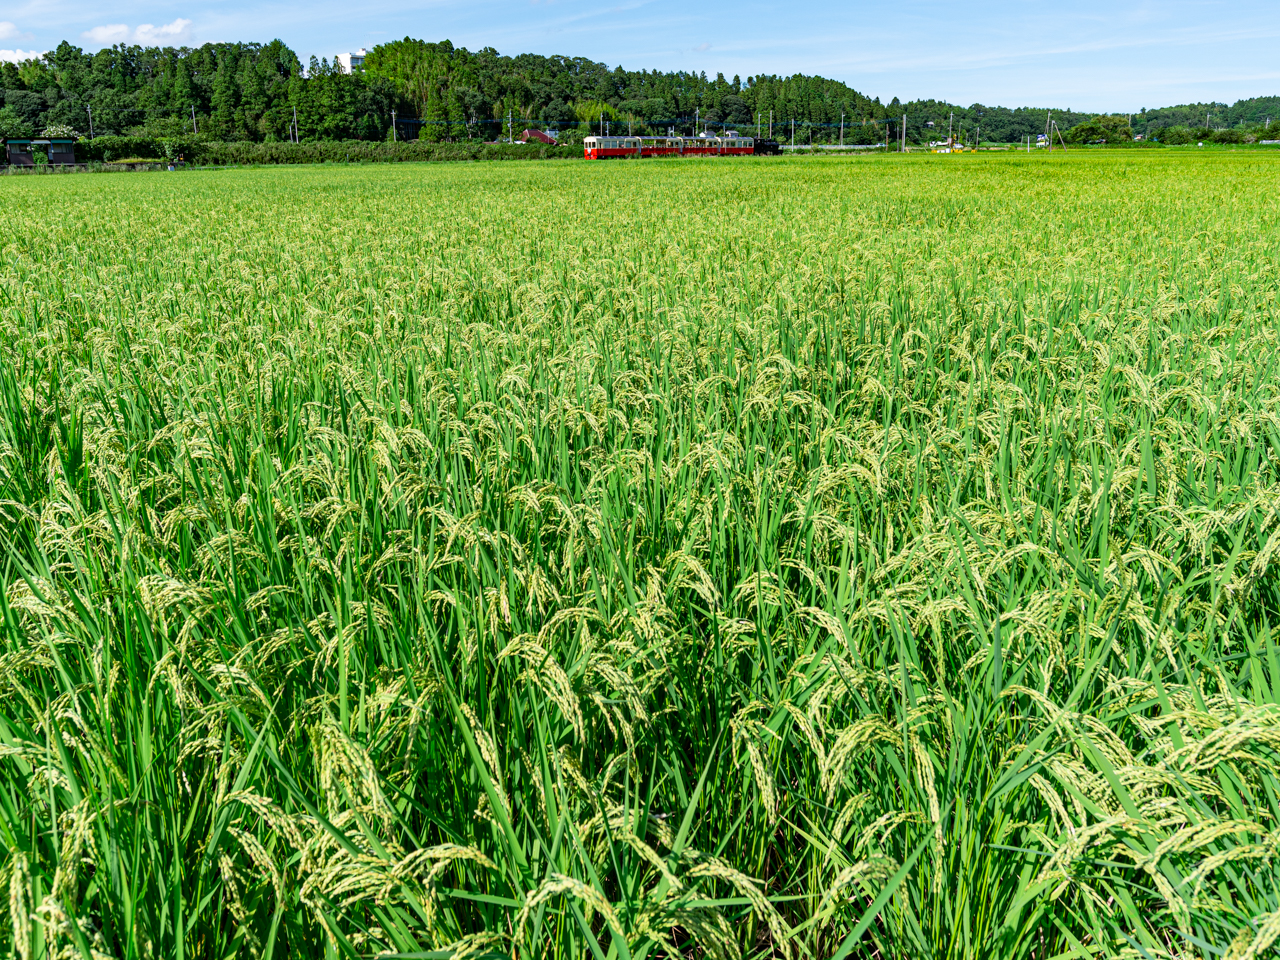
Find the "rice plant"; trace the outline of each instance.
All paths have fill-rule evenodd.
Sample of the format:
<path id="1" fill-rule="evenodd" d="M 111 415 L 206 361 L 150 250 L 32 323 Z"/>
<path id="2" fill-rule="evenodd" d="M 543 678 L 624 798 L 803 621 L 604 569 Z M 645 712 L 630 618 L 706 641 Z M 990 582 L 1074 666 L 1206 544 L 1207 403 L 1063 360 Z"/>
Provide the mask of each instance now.
<path id="1" fill-rule="evenodd" d="M 1265 155 L 1169 156 L 935 157 L 239 170 L 193 174 L 5 179 L 0 289 L 0 869 L 10 904 L 0 923 L 14 957 L 391 956 L 457 958 L 1262 957 L 1280 936 L 1280 518 L 1280 165 Z"/>

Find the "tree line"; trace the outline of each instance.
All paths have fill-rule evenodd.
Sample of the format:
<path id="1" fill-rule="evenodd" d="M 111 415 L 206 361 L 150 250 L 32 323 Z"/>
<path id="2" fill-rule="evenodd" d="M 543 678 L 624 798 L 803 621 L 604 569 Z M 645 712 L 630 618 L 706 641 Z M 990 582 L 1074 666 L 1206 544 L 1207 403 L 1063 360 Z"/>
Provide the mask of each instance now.
<path id="1" fill-rule="evenodd" d="M 0 85 L 4 90 L 4 106 L 0 110 L 0 134 L 22 137 L 51 126 L 69 127 L 82 134 L 160 137 L 193 135 L 208 140 L 266 142 L 294 140 L 388 139 L 393 113 L 401 99 L 390 79 L 346 74 L 327 63 L 306 71 L 295 53 L 278 39 L 267 44 L 249 43 L 206 44 L 197 48 L 165 48 L 118 45 L 89 54 L 65 41 L 41 58 L 0 65 Z"/>
<path id="2" fill-rule="evenodd" d="M 733 128 L 803 144 L 895 142 L 904 134 L 912 145 L 955 135 L 965 141 L 1017 142 L 1044 132 L 1050 116 L 1063 131 L 1095 123 L 1092 114 L 1063 109 L 962 106 L 939 100 L 880 101 L 835 80 L 807 75 L 731 77 L 682 71 L 628 70 L 578 57 L 501 54 L 491 46 L 475 52 L 453 45 L 406 38 L 374 47 L 361 70 L 348 74 L 326 59 L 311 58 L 307 66 L 283 42 L 206 44 L 197 48 L 118 45 L 91 54 L 65 41 L 40 58 L 0 65 L 0 136 L 26 136 L 55 127 L 85 134 L 192 138 L 212 142 L 300 142 L 414 140 L 433 142 L 491 141 L 531 127 L 554 130 L 570 144 L 591 131 L 692 134 Z M 1234 104 L 1192 104 L 1148 110 L 1122 118 L 1129 135 L 1168 141 L 1205 131 L 1220 138 L 1225 130 L 1245 131 L 1280 116 L 1280 98 L 1259 98 Z"/>

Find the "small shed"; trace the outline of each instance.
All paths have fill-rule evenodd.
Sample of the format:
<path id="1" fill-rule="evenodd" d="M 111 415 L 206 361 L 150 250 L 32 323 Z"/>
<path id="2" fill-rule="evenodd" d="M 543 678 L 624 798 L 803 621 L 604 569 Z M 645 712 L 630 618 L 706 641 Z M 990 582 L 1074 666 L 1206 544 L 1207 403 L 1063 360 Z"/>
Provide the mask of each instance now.
<path id="1" fill-rule="evenodd" d="M 71 138 L 50 137 L 46 142 L 48 146 L 48 160 L 51 165 L 74 165 L 76 161 L 74 147 L 75 140 Z"/>
<path id="2" fill-rule="evenodd" d="M 556 145 L 558 141 L 540 130 L 530 129 L 525 129 L 522 134 L 522 139 L 526 142 L 538 142 L 552 145 Z"/>
<path id="3" fill-rule="evenodd" d="M 20 138 L 6 138 L 5 142 L 8 165 L 23 167 L 34 166 L 34 158 L 32 140 Z"/>

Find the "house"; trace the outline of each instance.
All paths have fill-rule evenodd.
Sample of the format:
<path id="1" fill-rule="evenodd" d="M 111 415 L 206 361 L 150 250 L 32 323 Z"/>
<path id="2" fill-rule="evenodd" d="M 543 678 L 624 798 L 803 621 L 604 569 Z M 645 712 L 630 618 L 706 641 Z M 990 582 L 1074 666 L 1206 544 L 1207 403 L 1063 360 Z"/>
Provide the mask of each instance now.
<path id="1" fill-rule="evenodd" d="M 528 142 L 538 142 L 552 145 L 556 145 L 558 141 L 552 137 L 540 130 L 532 129 L 525 129 L 521 135 L 521 140 Z"/>
<path id="2" fill-rule="evenodd" d="M 367 52 L 363 47 L 354 53 L 340 53 L 335 55 L 334 60 L 341 68 L 343 72 L 350 74 L 357 69 L 362 69 Z"/>

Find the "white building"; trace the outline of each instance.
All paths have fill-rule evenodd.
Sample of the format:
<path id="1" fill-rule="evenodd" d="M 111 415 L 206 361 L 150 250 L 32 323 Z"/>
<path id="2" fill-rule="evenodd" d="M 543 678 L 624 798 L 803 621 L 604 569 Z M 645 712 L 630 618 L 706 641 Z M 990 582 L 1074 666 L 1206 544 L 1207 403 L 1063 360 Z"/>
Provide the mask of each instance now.
<path id="1" fill-rule="evenodd" d="M 336 54 L 334 59 L 336 63 L 340 65 L 344 73 L 352 73 L 354 69 L 362 68 L 367 52 L 364 48 L 362 48 L 354 53 L 342 53 Z"/>

